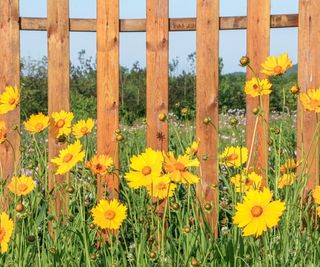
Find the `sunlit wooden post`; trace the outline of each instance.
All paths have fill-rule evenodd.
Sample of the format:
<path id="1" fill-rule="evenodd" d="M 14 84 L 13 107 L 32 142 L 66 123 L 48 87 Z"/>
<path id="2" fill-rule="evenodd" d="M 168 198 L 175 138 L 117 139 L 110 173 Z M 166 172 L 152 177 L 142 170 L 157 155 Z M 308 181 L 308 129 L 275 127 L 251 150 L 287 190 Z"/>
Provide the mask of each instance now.
<path id="1" fill-rule="evenodd" d="M 106 154 L 112 157 L 117 168 L 119 163 L 119 148 L 115 132 L 119 127 L 119 0 L 97 0 L 97 150 L 98 154 Z M 107 177 L 99 177 L 97 185 L 98 194 L 98 198 L 102 198 L 106 195 L 111 198 L 118 197 L 119 180 L 117 175 L 110 175 Z M 105 187 L 108 192 L 103 192 Z"/>
<path id="2" fill-rule="evenodd" d="M 62 110 L 69 111 L 69 102 L 70 74 L 69 59 L 70 55 L 69 48 L 69 0 L 48 0 L 47 4 L 48 4 L 48 54 L 48 109 L 49 115 Z M 59 217 L 67 212 L 67 195 L 62 183 L 66 183 L 67 175 L 54 175 L 56 170 L 54 164 L 49 164 L 49 192 L 52 192 L 53 199 L 49 204 L 49 209 L 51 213 L 55 213 Z M 60 150 L 66 147 L 65 146 L 56 142 L 56 133 L 52 131 L 49 131 L 49 160 L 58 156 Z"/>
<path id="3" fill-rule="evenodd" d="M 156 149 L 160 149 L 167 150 L 168 144 L 168 126 L 166 121 L 159 121 L 159 113 L 168 114 L 168 36 L 169 27 L 168 16 L 168 0 L 147 0 L 146 38 L 146 50 L 147 56 L 146 63 L 147 71 L 146 75 L 147 111 L 147 146 Z"/>
<path id="4" fill-rule="evenodd" d="M 207 202 L 211 203 L 213 207 L 212 211 L 207 215 L 208 221 L 215 232 L 218 216 L 218 127 L 218 94 L 219 72 L 219 0 L 198 0 L 197 5 L 196 52 L 197 50 L 196 69 L 196 130 L 197 136 L 200 140 L 200 144 L 198 153 L 201 162 L 200 173 L 201 181 L 197 189 L 198 196 L 202 205 Z M 210 123 L 205 123 L 207 119 Z"/>
<path id="5" fill-rule="evenodd" d="M 0 0 L 0 60 L 1 64 L 0 71 L 0 94 L 4 91 L 6 86 L 16 86 L 20 87 L 20 44 L 19 21 L 19 0 Z M 20 129 L 20 110 L 18 106 L 14 111 L 11 111 L 5 115 L 0 115 L 0 120 L 4 121 L 8 129 L 8 133 L 7 137 L 9 142 L 6 142 L 0 145 L 0 178 L 5 179 L 12 176 L 15 171 L 15 166 L 18 167 L 20 152 L 19 148 L 20 146 L 20 137 L 19 133 Z M 0 206 L 6 208 L 7 203 L 2 202 L 3 198 L 0 196 Z"/>
<path id="6" fill-rule="evenodd" d="M 320 58 L 320 2 L 316 0 L 300 0 L 299 5 L 299 26 L 298 59 L 298 82 L 301 92 L 303 92 L 311 88 L 320 88 L 320 66 L 319 62 Z M 298 147 L 297 145 L 298 158 L 306 161 L 306 170 L 309 177 L 306 188 L 306 192 L 308 192 L 315 187 L 315 185 L 319 184 L 319 150 L 320 143 L 317 145 L 317 140 L 316 138 L 312 144 L 312 138 L 315 133 L 317 121 L 315 113 L 303 111 L 303 107 L 299 101 L 298 105 L 297 130 Z M 307 156 L 309 151 L 309 156 Z"/>
<path id="7" fill-rule="evenodd" d="M 259 1 L 259 3 L 254 0 L 247 0 L 247 55 L 250 59 L 250 64 L 255 72 L 255 75 L 248 67 L 247 72 L 247 80 L 249 80 L 256 75 L 261 79 L 266 77 L 260 73 L 261 65 L 269 55 L 270 41 L 270 0 Z M 253 150 L 249 166 L 254 166 L 256 172 L 260 173 L 263 177 L 265 182 L 268 165 L 268 133 L 269 111 L 269 96 L 262 96 L 263 115 L 259 115 L 257 127 L 255 136 L 254 132 L 257 116 L 252 113 L 252 110 L 259 107 L 259 97 L 246 96 L 246 142 L 249 153 L 252 146 Z"/>

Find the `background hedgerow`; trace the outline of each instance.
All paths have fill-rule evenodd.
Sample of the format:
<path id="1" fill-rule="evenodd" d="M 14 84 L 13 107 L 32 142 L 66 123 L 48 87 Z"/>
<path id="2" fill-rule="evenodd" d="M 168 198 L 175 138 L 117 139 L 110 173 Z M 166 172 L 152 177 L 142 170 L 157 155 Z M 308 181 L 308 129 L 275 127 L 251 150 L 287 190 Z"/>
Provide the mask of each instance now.
<path id="1" fill-rule="evenodd" d="M 71 110 L 76 114 L 76 119 L 95 116 L 96 112 L 96 64 L 94 59 L 90 57 L 86 57 L 85 50 L 79 52 L 77 64 L 71 63 L 70 76 Z M 122 123 L 131 125 L 135 122 L 138 122 L 145 117 L 146 103 L 146 69 L 141 67 L 137 61 L 130 69 L 125 67 L 120 67 L 120 117 Z M 47 58 L 45 57 L 40 60 L 23 59 L 21 62 L 22 82 L 22 108 L 23 112 L 23 120 L 36 112 L 47 112 Z M 196 53 L 188 55 L 189 71 L 184 71 L 177 73 L 179 62 L 178 58 L 170 62 L 169 72 L 169 111 L 173 113 L 180 118 L 182 107 L 188 107 L 192 116 L 195 112 L 195 61 Z M 245 73 L 240 72 L 225 74 L 221 74 L 223 67 L 223 61 L 220 57 L 219 71 L 220 69 L 219 94 L 219 108 L 221 113 L 236 109 L 237 110 L 245 110 L 245 95 L 243 88 L 245 81 Z M 295 66 L 284 75 L 275 79 L 271 79 L 273 86 L 273 92 L 270 96 L 270 109 L 274 111 L 296 111 L 296 97 L 290 93 L 291 86 L 295 84 L 297 79 L 297 66 Z"/>

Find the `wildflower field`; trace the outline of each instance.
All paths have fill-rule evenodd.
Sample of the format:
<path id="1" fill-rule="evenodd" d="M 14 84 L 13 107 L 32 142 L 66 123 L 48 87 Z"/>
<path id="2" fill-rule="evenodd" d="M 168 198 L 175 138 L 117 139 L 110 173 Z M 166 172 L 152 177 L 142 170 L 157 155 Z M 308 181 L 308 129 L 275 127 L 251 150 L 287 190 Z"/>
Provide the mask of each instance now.
<path id="1" fill-rule="evenodd" d="M 172 114 L 159 113 L 159 120 L 169 122 L 169 152 L 153 149 L 145 146 L 145 123 L 129 127 L 122 125 L 115 133 L 120 146 L 120 170 L 114 165 L 113 155 L 96 155 L 96 123 L 91 117 L 75 121 L 73 112 L 60 111 L 47 115 L 39 113 L 30 116 L 20 126 L 10 129 L 0 120 L 0 146 L 9 143 L 8 137 L 12 131 L 18 131 L 22 137 L 21 155 L 12 177 L 2 177 L 0 185 L 0 266 L 233 266 L 319 266 L 320 260 L 319 232 L 320 186 L 307 193 L 305 189 L 309 176 L 306 160 L 297 158 L 296 147 L 295 112 L 283 108 L 283 112 L 270 113 L 268 150 L 269 162 L 268 170 L 262 171 L 256 168 L 255 155 L 251 145 L 245 146 L 245 111 L 234 110 L 220 115 L 219 136 L 219 186 L 211 190 L 219 190 L 218 204 L 198 200 L 197 188 L 201 183 L 200 162 L 207 160 L 205 156 L 198 154 L 198 146 L 202 141 L 197 138 L 188 107 L 182 107 L 180 119 Z M 263 73 L 269 78 L 261 79 L 255 77 L 243 84 L 243 90 L 248 96 L 260 98 L 264 95 L 272 94 L 272 82 L 293 66 L 287 54 L 268 57 L 260 69 L 253 71 Z M 308 112 L 320 112 L 320 89 L 312 89 L 300 94 L 298 86 L 293 86 L 290 91 Z M 10 85 L 0 96 L 0 114 L 11 113 L 20 103 L 20 88 Z M 97 177 L 110 180 L 119 177 L 120 184 L 117 198 L 109 196 L 107 191 L 102 199 L 97 198 Z M 49 158 L 47 149 L 48 131 L 54 132 L 61 149 L 57 157 Z M 62 175 L 68 179 L 48 191 L 48 179 L 54 175 Z M 55 197 L 59 194 L 65 197 L 64 208 L 57 213 L 54 207 Z M 257 119 L 265 116 L 262 102 L 253 110 L 246 111 L 254 113 Z M 213 227 L 207 214 L 213 210 L 219 213 L 217 226 Z M 242 57 L 239 64 L 250 68 L 249 58 Z M 319 134 L 316 130 L 313 140 L 318 144 Z M 53 166 L 54 173 L 49 172 L 49 165 Z M 207 117 L 205 124 L 213 123 Z"/>

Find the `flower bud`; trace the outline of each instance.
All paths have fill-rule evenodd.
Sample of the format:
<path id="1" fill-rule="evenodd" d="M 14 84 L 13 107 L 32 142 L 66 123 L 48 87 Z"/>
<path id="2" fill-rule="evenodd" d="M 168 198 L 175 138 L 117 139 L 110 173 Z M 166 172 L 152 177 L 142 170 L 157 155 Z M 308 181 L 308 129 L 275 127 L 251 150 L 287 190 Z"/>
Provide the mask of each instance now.
<path id="1" fill-rule="evenodd" d="M 292 94 L 296 94 L 294 95 L 299 94 L 300 89 L 297 85 L 293 85 L 290 90 Z"/>
<path id="2" fill-rule="evenodd" d="M 243 67 L 245 67 L 250 64 L 250 60 L 249 57 L 245 56 L 242 56 L 239 62 L 241 63 L 239 64 Z"/>

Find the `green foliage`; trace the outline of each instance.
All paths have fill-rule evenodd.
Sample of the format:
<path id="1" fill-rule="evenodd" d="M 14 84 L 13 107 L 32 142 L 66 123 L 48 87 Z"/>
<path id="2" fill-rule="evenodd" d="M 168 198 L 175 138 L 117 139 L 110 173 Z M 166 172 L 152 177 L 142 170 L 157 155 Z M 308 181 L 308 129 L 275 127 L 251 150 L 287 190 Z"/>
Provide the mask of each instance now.
<path id="1" fill-rule="evenodd" d="M 78 61 L 76 65 L 72 63 L 70 68 L 71 108 L 77 118 L 82 117 L 96 117 L 96 65 L 92 57 L 87 58 L 84 50 L 79 52 Z M 139 62 L 135 62 L 131 68 L 121 67 L 120 70 L 120 100 L 119 98 L 121 123 L 131 125 L 136 121 L 146 116 L 146 69 L 140 66 Z M 40 60 L 22 60 L 22 100 L 23 120 L 31 114 L 39 112 L 47 112 L 47 57 Z M 181 108 L 188 107 L 191 118 L 195 112 L 196 96 L 196 79 L 195 75 L 196 53 L 191 53 L 188 57 L 189 70 L 178 73 L 179 59 L 173 59 L 169 65 L 169 111 L 181 118 Z M 219 64 L 219 108 L 221 113 L 230 109 L 245 109 L 245 96 L 244 92 L 245 78 L 245 73 L 240 72 L 227 74 L 221 74 L 223 69 L 223 61 L 220 57 Z M 270 97 L 270 104 L 271 110 L 282 111 L 283 107 L 290 110 L 296 110 L 296 97 L 290 93 L 290 87 L 296 82 L 297 76 L 296 71 L 292 71 L 287 74 L 272 80 L 273 86 L 273 92 Z"/>

